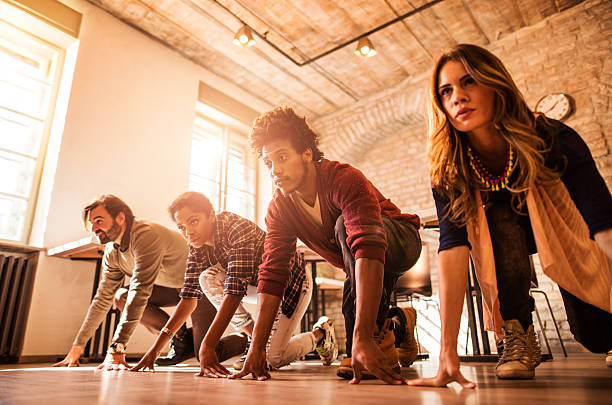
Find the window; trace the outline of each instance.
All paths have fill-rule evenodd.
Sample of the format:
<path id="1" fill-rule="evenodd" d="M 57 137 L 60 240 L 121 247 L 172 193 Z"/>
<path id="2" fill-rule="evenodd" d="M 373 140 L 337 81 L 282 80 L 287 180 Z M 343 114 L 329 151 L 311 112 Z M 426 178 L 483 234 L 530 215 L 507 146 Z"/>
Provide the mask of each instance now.
<path id="1" fill-rule="evenodd" d="M 190 190 L 201 192 L 208 197 L 217 212 L 230 211 L 256 222 L 256 181 L 257 159 L 250 151 L 247 140 L 248 127 L 236 120 L 202 103 L 198 102 L 193 132 L 190 171 Z"/>
<path id="2" fill-rule="evenodd" d="M 29 236 L 51 124 L 63 61 L 65 53 L 63 49 L 45 41 L 32 34 L 14 26 L 6 20 L 0 17 L 0 209 L 0 240 L 22 243 L 26 242 Z"/>

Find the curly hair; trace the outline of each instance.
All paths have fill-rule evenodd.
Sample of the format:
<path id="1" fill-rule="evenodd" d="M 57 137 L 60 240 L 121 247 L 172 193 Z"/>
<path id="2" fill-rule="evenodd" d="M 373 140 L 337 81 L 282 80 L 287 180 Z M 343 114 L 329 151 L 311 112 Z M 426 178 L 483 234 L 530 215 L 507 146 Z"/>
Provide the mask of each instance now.
<path id="1" fill-rule="evenodd" d="M 261 157 L 262 153 L 262 149 L 266 144 L 279 139 L 289 139 L 296 150 L 300 154 L 310 148 L 313 155 L 313 161 L 318 161 L 323 157 L 323 153 L 318 148 L 319 136 L 310 128 L 306 122 L 306 118 L 297 115 L 292 108 L 285 106 L 278 106 L 271 110 L 261 115 L 255 119 L 249 134 L 249 139 L 251 147 Z"/>
<path id="2" fill-rule="evenodd" d="M 208 216 L 214 209 L 209 199 L 202 193 L 191 191 L 187 191 L 175 198 L 168 208 L 168 212 L 172 220 L 176 222 L 175 216 L 176 212 L 183 208 L 187 207 L 196 212 L 200 212 Z"/>
<path id="3" fill-rule="evenodd" d="M 430 177 L 434 187 L 449 198 L 449 219 L 462 226 L 477 214 L 476 195 L 480 188 L 471 171 L 467 151 L 468 140 L 466 134 L 454 128 L 447 117 L 438 89 L 440 71 L 445 64 L 450 61 L 460 62 L 468 73 L 478 84 L 494 90 L 494 111 L 493 122 L 500 135 L 516 152 L 517 166 L 512 170 L 516 172 L 516 181 L 506 187 L 512 194 L 512 206 L 518 209 L 525 204 L 526 193 L 536 182 L 547 183 L 559 177 L 558 173 L 546 167 L 544 154 L 549 148 L 544 140 L 536 134 L 536 116 L 529 108 L 523 96 L 500 59 L 487 50 L 478 46 L 469 44 L 458 44 L 440 56 L 432 73 L 429 89 L 429 119 L 428 156 Z"/>

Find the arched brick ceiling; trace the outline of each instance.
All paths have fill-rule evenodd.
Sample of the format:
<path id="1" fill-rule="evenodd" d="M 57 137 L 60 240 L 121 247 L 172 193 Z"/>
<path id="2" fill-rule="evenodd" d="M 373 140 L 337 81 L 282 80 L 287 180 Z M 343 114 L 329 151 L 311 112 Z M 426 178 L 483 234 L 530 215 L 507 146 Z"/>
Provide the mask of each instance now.
<path id="1" fill-rule="evenodd" d="M 254 47 L 244 49 L 232 44 L 234 33 L 242 26 L 241 19 L 297 61 L 311 58 L 425 4 L 428 0 L 285 0 L 88 0 L 129 24 L 174 49 L 189 59 L 272 105 L 289 105 L 309 118 L 331 150 L 329 154 L 346 159 L 356 159 L 381 136 L 423 122 L 423 103 L 424 91 L 421 84 L 438 54 L 453 44 L 467 42 L 487 46 L 521 28 L 535 24 L 547 17 L 582 2 L 582 0 L 445 0 L 369 36 L 378 53 L 375 57 L 363 59 L 353 54 L 355 44 L 350 45 L 305 66 L 298 66 L 260 39 Z"/>

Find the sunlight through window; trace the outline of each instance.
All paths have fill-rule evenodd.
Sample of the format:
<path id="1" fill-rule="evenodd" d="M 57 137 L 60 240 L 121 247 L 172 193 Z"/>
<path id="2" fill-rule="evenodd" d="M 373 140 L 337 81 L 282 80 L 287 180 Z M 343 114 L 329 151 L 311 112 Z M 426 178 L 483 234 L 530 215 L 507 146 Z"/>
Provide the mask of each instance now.
<path id="1" fill-rule="evenodd" d="M 0 239 L 16 242 L 26 242 L 28 236 L 39 186 L 40 176 L 54 104 L 52 97 L 58 85 L 59 79 L 59 70 L 63 57 L 63 50 L 0 19 L 0 171 L 2 178 L 0 185 Z"/>
<path id="2" fill-rule="evenodd" d="M 249 128 L 230 117 L 201 103 L 198 103 L 193 132 L 190 168 L 190 190 L 201 192 L 207 196 L 213 204 L 216 212 L 229 211 L 255 221 L 256 181 L 256 158 L 249 149 L 246 134 Z"/>

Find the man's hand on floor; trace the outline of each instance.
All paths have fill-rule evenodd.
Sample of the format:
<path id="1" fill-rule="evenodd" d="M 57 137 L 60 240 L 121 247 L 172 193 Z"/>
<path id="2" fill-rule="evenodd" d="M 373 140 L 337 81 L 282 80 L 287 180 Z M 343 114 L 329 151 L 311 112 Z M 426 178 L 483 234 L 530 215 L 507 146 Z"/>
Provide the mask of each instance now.
<path id="1" fill-rule="evenodd" d="M 97 369 L 102 370 L 112 371 L 117 370 L 127 370 L 131 367 L 127 363 L 125 359 L 125 354 L 121 353 L 107 353 L 106 357 L 103 363 L 97 366 Z"/>
<path id="2" fill-rule="evenodd" d="M 354 377 L 350 384 L 359 384 L 362 377 L 362 372 L 364 369 L 375 375 L 375 376 L 389 384 L 405 384 L 406 380 L 400 375 L 395 372 L 390 368 L 384 355 L 372 338 L 356 338 L 353 343 L 352 354 L 352 364 Z"/>
<path id="3" fill-rule="evenodd" d="M 266 354 L 265 349 L 257 349 L 251 346 L 247 355 L 243 368 L 240 372 L 229 377 L 232 379 L 237 379 L 252 374 L 252 378 L 261 381 L 271 378 L 270 373 L 266 369 Z"/>
<path id="4" fill-rule="evenodd" d="M 59 362 L 52 365 L 54 367 L 61 367 L 65 366 L 70 367 L 79 367 L 80 365 L 79 360 L 80 356 L 84 353 L 84 347 L 75 345 L 71 348 L 69 352 L 63 360 Z"/>

